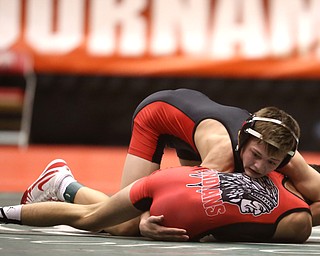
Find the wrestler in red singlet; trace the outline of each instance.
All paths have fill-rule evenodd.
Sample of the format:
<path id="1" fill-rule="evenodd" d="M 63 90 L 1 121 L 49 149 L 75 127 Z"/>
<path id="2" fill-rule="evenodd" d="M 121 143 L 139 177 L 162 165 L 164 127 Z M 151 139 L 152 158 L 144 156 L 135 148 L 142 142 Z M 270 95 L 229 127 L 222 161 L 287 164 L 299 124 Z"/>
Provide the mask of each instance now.
<path id="1" fill-rule="evenodd" d="M 283 175 L 277 172 L 272 172 L 267 176 L 257 179 L 253 179 L 242 173 L 222 173 L 202 167 L 177 167 L 172 172 L 172 168 L 157 171 L 152 174 L 137 181 L 131 189 L 130 194 L 131 201 L 136 208 L 143 211 L 150 209 L 150 215 L 164 215 L 164 226 L 186 229 L 191 240 L 196 240 L 206 235 L 211 234 L 217 239 L 223 240 L 267 241 L 273 236 L 279 221 L 287 215 L 294 212 L 303 211 L 311 212 L 307 203 L 294 194 L 290 192 L 284 187 L 285 181 Z"/>
<path id="2" fill-rule="evenodd" d="M 128 151 L 131 154 L 159 164 L 163 154 L 164 147 L 167 145 L 176 149 L 180 159 L 202 161 L 194 142 L 194 135 L 197 125 L 202 121 L 206 119 L 213 119 L 222 123 L 228 131 L 234 152 L 235 169 L 241 171 L 243 167 L 235 152 L 237 144 L 238 131 L 240 130 L 244 122 L 250 115 L 247 111 L 239 108 L 218 104 L 210 99 L 205 95 L 197 91 L 186 89 L 180 89 L 176 90 L 167 90 L 154 93 L 141 102 L 137 108 L 133 116 L 132 136 Z"/>

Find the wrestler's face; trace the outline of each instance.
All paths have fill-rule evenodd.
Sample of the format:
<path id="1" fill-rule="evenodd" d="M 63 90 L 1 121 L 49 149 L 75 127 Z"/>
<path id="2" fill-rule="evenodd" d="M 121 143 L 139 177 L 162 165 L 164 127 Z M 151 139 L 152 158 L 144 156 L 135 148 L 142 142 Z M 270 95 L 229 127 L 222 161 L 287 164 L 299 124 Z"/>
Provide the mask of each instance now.
<path id="1" fill-rule="evenodd" d="M 286 155 L 272 156 L 268 155 L 266 147 L 266 144 L 256 139 L 250 139 L 243 148 L 241 152 L 241 156 L 243 163 L 245 173 L 249 176 L 253 178 L 258 178 L 264 176 L 277 168 L 282 161 Z"/>

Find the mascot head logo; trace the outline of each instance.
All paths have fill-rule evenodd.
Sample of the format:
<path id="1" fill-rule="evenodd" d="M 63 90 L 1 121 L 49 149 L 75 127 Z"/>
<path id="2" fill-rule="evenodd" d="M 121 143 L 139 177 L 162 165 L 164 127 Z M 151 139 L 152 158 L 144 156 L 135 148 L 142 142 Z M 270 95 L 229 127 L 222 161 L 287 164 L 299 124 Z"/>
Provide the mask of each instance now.
<path id="1" fill-rule="evenodd" d="M 256 216 L 269 213 L 278 206 L 278 188 L 274 184 L 270 178 L 266 177 L 259 178 L 257 179 L 253 179 L 248 176 L 244 174 L 229 173 L 231 174 L 219 174 L 220 184 L 220 188 L 222 192 L 222 201 L 237 205 L 242 213 L 250 213 Z"/>

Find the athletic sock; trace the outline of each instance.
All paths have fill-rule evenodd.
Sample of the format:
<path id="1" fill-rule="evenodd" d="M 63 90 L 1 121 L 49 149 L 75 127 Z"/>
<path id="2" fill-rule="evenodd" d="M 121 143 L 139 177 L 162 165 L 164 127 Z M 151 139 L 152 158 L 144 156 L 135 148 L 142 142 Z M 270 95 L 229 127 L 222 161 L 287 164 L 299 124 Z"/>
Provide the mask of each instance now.
<path id="1" fill-rule="evenodd" d="M 57 196 L 59 200 L 64 201 L 65 201 L 64 194 L 66 190 L 66 188 L 72 183 L 77 181 L 71 176 L 68 176 L 66 177 L 61 181 L 59 186 L 57 190 Z"/>
<path id="2" fill-rule="evenodd" d="M 70 203 L 74 203 L 74 200 L 77 193 L 79 189 L 83 187 L 83 185 L 75 181 L 71 183 L 66 187 L 64 194 L 63 192 L 63 197 L 65 201 Z"/>
<path id="3" fill-rule="evenodd" d="M 21 213 L 22 205 L 14 205 L 16 206 L 1 207 L 0 210 L 0 222 L 3 223 L 10 224 L 8 223 L 15 224 L 21 224 Z"/>

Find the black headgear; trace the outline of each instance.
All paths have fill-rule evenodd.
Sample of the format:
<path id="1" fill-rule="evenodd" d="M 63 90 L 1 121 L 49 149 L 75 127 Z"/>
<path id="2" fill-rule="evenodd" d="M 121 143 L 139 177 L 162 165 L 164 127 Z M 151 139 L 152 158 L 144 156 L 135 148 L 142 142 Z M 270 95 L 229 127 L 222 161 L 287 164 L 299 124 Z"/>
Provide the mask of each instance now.
<path id="1" fill-rule="evenodd" d="M 280 125 L 290 131 L 296 142 L 294 146 L 287 154 L 287 155 L 277 168 L 281 168 L 287 164 L 291 159 L 294 155 L 297 149 L 299 141 L 299 139 L 292 129 L 286 125 L 281 121 L 276 119 L 264 117 L 250 116 L 244 123 L 240 131 L 239 136 L 237 150 L 241 151 L 240 150 L 248 140 L 250 136 L 251 135 L 262 140 L 264 140 L 262 134 L 261 134 L 255 130 L 254 129 L 255 122 L 258 121 L 271 122 Z M 266 143 L 270 144 L 276 147 L 277 148 L 279 148 L 279 146 L 271 141 L 266 141 Z"/>

